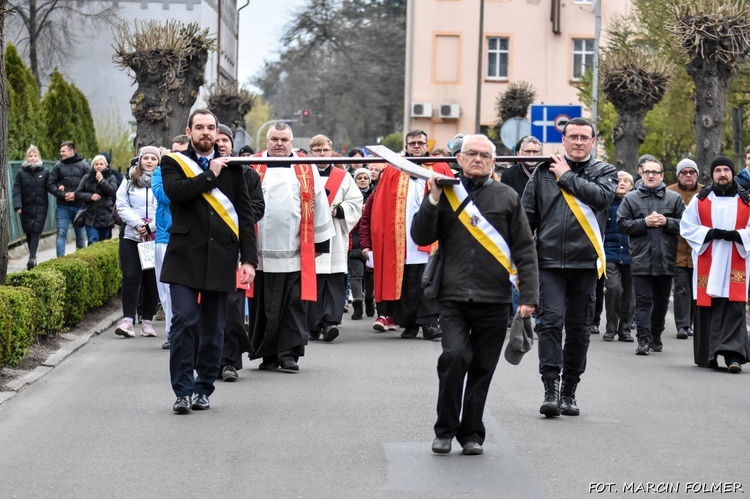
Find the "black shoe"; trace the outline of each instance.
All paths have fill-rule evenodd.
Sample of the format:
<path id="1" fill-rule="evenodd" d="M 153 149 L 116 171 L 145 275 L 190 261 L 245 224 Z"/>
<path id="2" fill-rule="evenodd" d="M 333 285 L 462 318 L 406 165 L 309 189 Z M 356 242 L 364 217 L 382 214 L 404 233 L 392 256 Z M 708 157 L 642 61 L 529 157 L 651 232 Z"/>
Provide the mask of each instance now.
<path id="1" fill-rule="evenodd" d="M 366 299 L 365 302 L 365 312 L 367 317 L 373 317 L 375 314 L 375 306 L 374 299 Z"/>
<path id="2" fill-rule="evenodd" d="M 644 340 L 639 340 L 638 346 L 636 351 L 636 355 L 649 355 L 650 351 L 650 346 L 648 342 Z"/>
<path id="3" fill-rule="evenodd" d="M 737 374 L 742 372 L 742 368 L 740 364 L 738 362 L 734 361 L 735 362 L 731 362 L 728 366 L 728 372 L 730 373 Z"/>
<path id="4" fill-rule="evenodd" d="M 320 332 L 318 331 L 310 331 L 309 334 L 309 339 L 312 340 L 319 340 L 320 338 Z"/>
<path id="5" fill-rule="evenodd" d="M 322 336 L 323 342 L 331 342 L 335 340 L 339 335 L 339 331 L 336 324 L 330 324 L 325 327 Z"/>
<path id="6" fill-rule="evenodd" d="M 173 406 L 173 411 L 178 414 L 186 414 L 190 412 L 191 408 L 191 398 L 188 396 L 184 396 L 182 397 L 178 397 L 176 401 Z"/>
<path id="7" fill-rule="evenodd" d="M 683 326 L 678 329 L 676 336 L 677 339 L 688 339 L 689 335 L 688 334 L 688 327 Z"/>
<path id="8" fill-rule="evenodd" d="M 37 266 L 37 258 L 35 257 L 30 257 L 27 262 L 27 270 L 31 270 Z"/>
<path id="9" fill-rule="evenodd" d="M 231 365 L 227 365 L 222 368 L 221 375 L 223 381 L 228 382 L 234 382 L 238 381 L 238 374 L 235 368 Z"/>
<path id="10" fill-rule="evenodd" d="M 431 448 L 433 453 L 442 454 L 446 454 L 451 452 L 452 442 L 452 438 L 435 438 L 432 444 Z"/>
<path id="11" fill-rule="evenodd" d="M 589 330 L 590 334 L 598 334 L 600 333 L 598 325 L 591 325 Z"/>
<path id="12" fill-rule="evenodd" d="M 416 338 L 418 334 L 419 330 L 419 326 L 417 325 L 413 325 L 411 326 L 407 326 L 403 332 L 401 334 L 401 338 L 408 339 Z"/>
<path id="13" fill-rule="evenodd" d="M 651 350 L 654 352 L 662 352 L 663 348 L 663 345 L 660 339 L 655 339 L 651 341 L 650 346 Z"/>
<path id="14" fill-rule="evenodd" d="M 269 371 L 273 371 L 279 369 L 279 365 L 277 361 L 263 361 L 258 367 L 259 370 Z"/>
<path id="15" fill-rule="evenodd" d="M 616 334 L 617 333 L 608 331 L 607 333 L 606 331 L 602 337 L 603 342 L 604 341 L 609 342 L 615 341 L 614 340 Z"/>
<path id="16" fill-rule="evenodd" d="M 548 417 L 556 417 L 560 416 L 559 398 L 560 390 L 560 382 L 559 378 L 552 378 L 550 379 L 543 379 L 543 381 L 545 392 L 545 397 L 543 403 L 540 408 L 540 413 Z"/>
<path id="17" fill-rule="evenodd" d="M 357 300 L 352 303 L 353 309 L 354 310 L 351 316 L 352 321 L 353 320 L 361 320 L 363 317 L 363 304 L 361 300 Z"/>
<path id="18" fill-rule="evenodd" d="M 437 325 L 433 325 L 429 326 L 422 326 L 423 335 L 424 340 L 436 340 L 442 338 L 442 333 L 440 329 Z"/>
<path id="19" fill-rule="evenodd" d="M 482 455 L 483 451 L 482 445 L 476 442 L 466 442 L 462 447 L 462 455 Z"/>
<path id="20" fill-rule="evenodd" d="M 619 335 L 618 341 L 625 342 L 633 342 L 635 341 L 633 337 L 630 333 L 623 333 Z"/>
<path id="21" fill-rule="evenodd" d="M 687 332 L 689 337 L 692 337 L 694 334 L 693 329 L 690 327 L 689 327 Z"/>
<path id="22" fill-rule="evenodd" d="M 291 360 L 287 360 L 282 362 L 279 368 L 280 371 L 291 373 L 295 373 L 299 372 L 299 367 L 297 363 L 295 361 Z"/>
<path id="23" fill-rule="evenodd" d="M 575 393 L 578 382 L 567 381 L 563 380 L 560 392 L 560 401 L 559 406 L 561 415 L 574 416 L 578 416 L 580 413 L 575 397 Z"/>
<path id="24" fill-rule="evenodd" d="M 169 350 L 170 350 L 171 344 L 170 340 L 167 340 L 166 342 L 162 344 L 162 349 Z"/>
<path id="25" fill-rule="evenodd" d="M 204 394 L 196 394 L 193 399 L 192 404 L 192 410 L 206 410 L 210 409 L 210 406 L 208 396 Z"/>

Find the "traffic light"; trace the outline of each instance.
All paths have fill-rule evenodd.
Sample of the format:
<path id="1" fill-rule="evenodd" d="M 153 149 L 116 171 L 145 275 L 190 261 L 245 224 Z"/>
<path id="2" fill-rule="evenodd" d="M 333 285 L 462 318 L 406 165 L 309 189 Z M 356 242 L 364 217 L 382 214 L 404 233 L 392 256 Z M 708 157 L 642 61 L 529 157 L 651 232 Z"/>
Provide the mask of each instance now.
<path id="1" fill-rule="evenodd" d="M 305 109 L 300 112 L 301 119 L 301 123 L 304 124 L 309 124 L 310 122 L 311 115 L 309 110 Z"/>

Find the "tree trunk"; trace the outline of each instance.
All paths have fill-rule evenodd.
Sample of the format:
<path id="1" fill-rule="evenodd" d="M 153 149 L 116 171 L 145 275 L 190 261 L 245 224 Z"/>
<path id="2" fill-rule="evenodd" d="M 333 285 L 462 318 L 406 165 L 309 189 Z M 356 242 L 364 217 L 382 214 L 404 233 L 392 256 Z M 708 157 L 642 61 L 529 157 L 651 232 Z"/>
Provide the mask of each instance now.
<path id="1" fill-rule="evenodd" d="M 28 38 L 29 56 L 30 68 L 35 79 L 38 87 L 41 91 L 42 86 L 40 77 L 37 46 L 38 35 L 37 30 L 37 15 L 38 11 L 37 6 L 37 0 L 29 0 L 28 23 Z"/>
<path id="2" fill-rule="evenodd" d="M 177 64 L 166 67 L 152 63 L 160 61 L 160 57 L 156 56 L 141 66 L 132 68 L 134 72 L 137 88 L 130 101 L 133 115 L 137 124 L 135 143 L 136 152 L 142 147 L 147 145 L 170 146 L 172 136 L 169 136 L 169 125 L 172 113 L 168 105 L 168 95 L 176 91 L 179 85 Z"/>
<path id="3" fill-rule="evenodd" d="M 4 25 L 6 13 L 7 0 L 0 0 L 0 285 L 5 285 L 8 265 L 9 213 L 8 206 L 9 202 L 7 150 L 8 146 L 8 100 L 6 84 L 4 54 L 5 52 Z"/>
<path id="4" fill-rule="evenodd" d="M 618 123 L 612 132 L 612 137 L 615 147 L 615 165 L 618 170 L 623 170 L 635 175 L 637 163 L 639 156 L 639 147 L 644 142 L 646 135 L 646 131 L 643 125 L 644 120 L 647 110 L 640 112 L 617 110 L 619 119 Z"/>
<path id="5" fill-rule="evenodd" d="M 697 58 L 689 63 L 686 69 L 695 84 L 695 113 L 696 144 L 695 159 L 701 173 L 701 182 L 711 182 L 710 163 L 716 157 L 724 154 L 723 147 L 724 131 L 726 112 L 726 104 L 731 74 L 729 68 L 725 65 Z"/>
<path id="6" fill-rule="evenodd" d="M 191 108 L 197 99 L 201 87 L 205 81 L 205 69 L 208 58 L 208 49 L 199 49 L 194 55 L 183 62 L 182 84 L 168 96 L 167 106 L 171 113 L 171 118 L 167 124 L 167 134 L 163 144 L 171 144 L 171 140 L 174 136 L 185 133 Z"/>

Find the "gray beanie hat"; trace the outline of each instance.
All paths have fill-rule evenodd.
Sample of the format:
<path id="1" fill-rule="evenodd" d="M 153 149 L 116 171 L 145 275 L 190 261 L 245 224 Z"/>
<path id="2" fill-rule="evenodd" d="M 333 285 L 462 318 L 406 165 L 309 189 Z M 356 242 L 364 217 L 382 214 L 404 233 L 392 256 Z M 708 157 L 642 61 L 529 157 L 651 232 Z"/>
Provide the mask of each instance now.
<path id="1" fill-rule="evenodd" d="M 693 160 L 688 158 L 684 158 L 677 163 L 676 169 L 676 173 L 678 177 L 682 169 L 687 168 L 691 168 L 698 172 L 697 164 Z"/>
<path id="2" fill-rule="evenodd" d="M 219 124 L 218 127 L 218 132 L 227 136 L 228 136 L 233 146 L 233 141 L 234 139 L 233 134 L 230 128 L 227 126 L 223 124 Z"/>

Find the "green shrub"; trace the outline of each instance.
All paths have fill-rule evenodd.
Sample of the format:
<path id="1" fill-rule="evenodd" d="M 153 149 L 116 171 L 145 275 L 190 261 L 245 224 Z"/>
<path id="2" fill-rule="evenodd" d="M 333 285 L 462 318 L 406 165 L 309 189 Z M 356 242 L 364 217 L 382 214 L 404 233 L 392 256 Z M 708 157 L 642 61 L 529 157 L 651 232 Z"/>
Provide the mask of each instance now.
<path id="1" fill-rule="evenodd" d="M 121 286 L 122 276 L 119 266 L 118 255 L 119 241 L 115 239 L 100 242 L 64 257 L 82 260 L 92 267 L 90 274 L 93 278 L 90 284 L 89 297 L 86 308 L 91 308 L 101 306 L 117 295 Z"/>
<path id="2" fill-rule="evenodd" d="M 35 339 L 32 330 L 32 317 L 33 291 L 27 288 L 21 288 L 6 286 L 0 286 L 0 366 L 18 364 L 27 352 L 29 347 Z"/>
<path id="3" fill-rule="evenodd" d="M 90 284 L 93 280 L 90 275 L 90 265 L 86 262 L 82 260 L 73 258 L 61 257 L 41 263 L 37 268 L 42 269 L 54 269 L 60 271 L 64 277 L 65 281 L 65 291 L 63 312 L 64 320 L 64 326 L 69 327 L 79 322 L 82 318 L 89 302 Z"/>
<path id="4" fill-rule="evenodd" d="M 31 298 L 32 302 L 31 309 L 35 311 L 32 316 L 32 329 L 38 337 L 54 335 L 63 330 L 64 323 L 65 277 L 61 271 L 53 268 L 38 268 L 30 272 L 11 273 L 7 277 L 6 282 L 9 286 L 29 288 L 32 292 Z"/>

